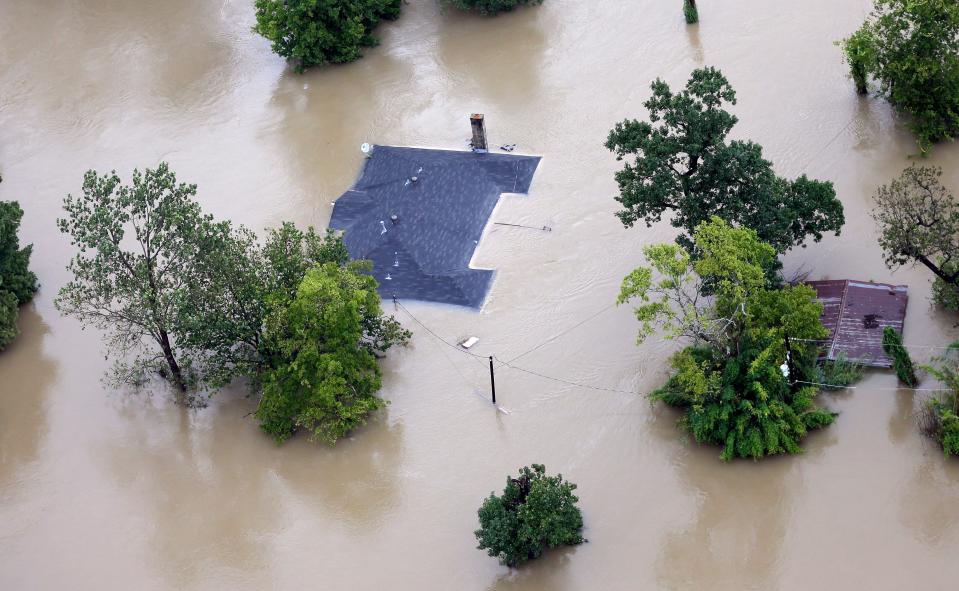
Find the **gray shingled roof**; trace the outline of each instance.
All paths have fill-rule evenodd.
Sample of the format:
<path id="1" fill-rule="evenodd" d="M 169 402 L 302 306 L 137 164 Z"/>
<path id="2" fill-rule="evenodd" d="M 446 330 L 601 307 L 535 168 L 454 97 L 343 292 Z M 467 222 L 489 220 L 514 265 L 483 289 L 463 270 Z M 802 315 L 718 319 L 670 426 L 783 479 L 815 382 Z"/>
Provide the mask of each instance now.
<path id="1" fill-rule="evenodd" d="M 490 215 L 502 193 L 527 193 L 540 157 L 382 146 L 375 146 L 354 187 L 342 195 L 334 205 L 330 227 L 345 231 L 344 239 L 352 258 L 371 260 L 382 297 L 428 301 L 480 308 L 488 292 L 496 271 L 469 268 L 469 263 Z"/>

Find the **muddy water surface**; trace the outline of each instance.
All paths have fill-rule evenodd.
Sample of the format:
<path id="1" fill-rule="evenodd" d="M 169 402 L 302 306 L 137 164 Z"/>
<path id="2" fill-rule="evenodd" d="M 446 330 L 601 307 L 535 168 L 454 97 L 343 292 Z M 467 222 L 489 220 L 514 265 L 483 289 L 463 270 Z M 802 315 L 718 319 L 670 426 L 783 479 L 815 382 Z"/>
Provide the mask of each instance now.
<path id="1" fill-rule="evenodd" d="M 631 312 L 611 306 L 621 277 L 639 262 L 641 245 L 673 238 L 669 225 L 625 230 L 613 216 L 616 161 L 601 147 L 612 122 L 639 115 L 653 77 L 679 86 L 698 65 L 719 65 L 739 93 L 737 136 L 760 142 L 781 173 L 833 180 L 847 211 L 844 233 L 788 255 L 786 271 L 910 284 L 906 342 L 939 345 L 956 336 L 952 319 L 929 310 L 927 271 L 885 269 L 868 212 L 872 189 L 901 172 L 914 149 L 908 133 L 882 102 L 855 96 L 833 41 L 854 30 L 869 8 L 867 0 L 784 2 L 733 0 L 702 4 L 700 27 L 685 27 L 677 0 L 548 0 L 543 6 L 492 19 L 440 13 L 433 0 L 410 0 L 399 21 L 381 27 L 382 44 L 358 63 L 295 75 L 253 34 L 251 1 L 0 0 L 0 199 L 19 199 L 26 212 L 21 235 L 36 246 L 33 263 L 43 285 L 35 303 L 22 311 L 22 337 L 0 357 L 0 588 L 5 589 L 358 589 L 948 589 L 959 574 L 959 468 L 919 437 L 912 416 L 922 395 L 897 390 L 893 374 L 874 372 L 854 391 L 823 396 L 841 414 L 835 425 L 809 438 L 805 456 L 723 465 L 715 450 L 684 442 L 671 412 L 650 406 L 641 394 L 662 383 L 664 360 L 674 345 L 654 339 L 637 349 Z M 360 142 L 463 148 L 472 111 L 486 112 L 491 139 L 543 157 L 530 197 L 506 197 L 495 221 L 553 227 L 551 234 L 495 225 L 483 240 L 474 262 L 500 271 L 481 313 L 410 302 L 410 311 L 448 340 L 477 334 L 479 350 L 564 382 L 504 368 L 497 375 L 498 397 L 510 414 L 496 413 L 484 397 L 488 374 L 483 363 L 444 346 L 399 312 L 416 334 L 412 345 L 388 360 L 383 394 L 392 404 L 374 422 L 332 450 L 299 439 L 279 448 L 261 434 L 248 415 L 254 404 L 240 391 L 224 391 L 200 412 L 173 408 L 165 392 L 132 394 L 104 387 L 100 336 L 57 314 L 52 304 L 71 250 L 54 225 L 64 195 L 78 191 L 86 169 L 129 171 L 167 159 L 183 180 L 197 183 L 205 210 L 260 230 L 287 219 L 324 226 L 334 198 L 352 183 L 361 165 Z M 521 570 L 510 571 L 474 549 L 475 507 L 518 466 L 538 461 L 578 482 L 589 544 L 551 554 Z M 930 161 L 946 168 L 946 182 L 959 190 L 959 146 L 938 147 Z M 559 339 L 539 345 L 591 316 Z"/>

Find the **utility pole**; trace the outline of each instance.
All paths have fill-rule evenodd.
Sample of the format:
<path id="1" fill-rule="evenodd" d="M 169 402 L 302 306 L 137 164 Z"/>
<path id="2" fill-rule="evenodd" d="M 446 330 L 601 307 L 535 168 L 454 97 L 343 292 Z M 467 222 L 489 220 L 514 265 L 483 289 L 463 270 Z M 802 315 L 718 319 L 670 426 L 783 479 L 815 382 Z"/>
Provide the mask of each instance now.
<path id="1" fill-rule="evenodd" d="M 493 356 L 489 356 L 489 364 L 491 384 L 491 390 L 492 402 L 495 406 L 496 402 L 495 386 L 494 365 L 494 360 Z"/>

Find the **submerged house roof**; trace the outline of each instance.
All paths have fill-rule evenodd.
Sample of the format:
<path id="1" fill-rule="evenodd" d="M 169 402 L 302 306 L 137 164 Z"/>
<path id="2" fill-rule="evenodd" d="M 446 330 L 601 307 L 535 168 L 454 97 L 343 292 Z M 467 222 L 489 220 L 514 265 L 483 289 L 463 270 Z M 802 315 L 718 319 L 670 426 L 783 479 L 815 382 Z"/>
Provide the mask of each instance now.
<path id="1" fill-rule="evenodd" d="M 344 241 L 353 258 L 371 260 L 381 296 L 437 302 L 479 308 L 485 299 L 495 274 L 494 270 L 470 268 L 469 263 L 489 218 L 502 193 L 527 193 L 540 157 L 382 146 L 375 146 L 354 187 L 342 195 L 334 205 L 329 227 L 344 231 Z"/>
<path id="2" fill-rule="evenodd" d="M 849 360 L 875 367 L 891 368 L 892 362 L 882 349 L 882 337 L 884 328 L 889 325 L 902 334 L 908 299 L 908 286 L 846 280 L 826 280 L 805 282 L 816 290 L 818 301 L 823 304 L 822 322 L 830 332 L 825 357 L 833 361 L 841 352 Z"/>

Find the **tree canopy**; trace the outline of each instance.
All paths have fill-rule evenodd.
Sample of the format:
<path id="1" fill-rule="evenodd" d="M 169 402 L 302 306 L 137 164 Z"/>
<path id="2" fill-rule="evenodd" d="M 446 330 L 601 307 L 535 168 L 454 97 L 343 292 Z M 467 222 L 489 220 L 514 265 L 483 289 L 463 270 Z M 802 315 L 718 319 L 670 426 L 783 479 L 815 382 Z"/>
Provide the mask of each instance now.
<path id="1" fill-rule="evenodd" d="M 909 264 L 921 263 L 936 275 L 940 291 L 948 295 L 950 290 L 943 288 L 948 286 L 954 289 L 959 282 L 959 201 L 939 182 L 942 172 L 939 168 L 914 165 L 906 169 L 901 176 L 887 185 L 879 187 L 874 198 L 876 206 L 872 213 L 880 232 L 879 243 L 883 251 L 887 266 L 892 269 Z"/>
<path id="2" fill-rule="evenodd" d="M 444 3 L 462 10 L 474 10 L 485 15 L 494 15 L 503 12 L 512 11 L 516 6 L 525 5 L 541 4 L 544 0 L 442 0 Z"/>
<path id="3" fill-rule="evenodd" d="M 577 486 L 564 480 L 562 475 L 548 476 L 543 465 L 535 464 L 521 468 L 518 478 L 508 477 L 502 496 L 498 496 L 491 492 L 478 511 L 480 528 L 474 532 L 479 542 L 478 549 L 486 550 L 489 556 L 499 558 L 505 565 L 513 567 L 540 556 L 547 549 L 564 545 L 575 545 L 584 541 L 581 534 L 583 523 L 581 512 L 576 504 L 579 499 L 573 493 Z"/>
<path id="4" fill-rule="evenodd" d="M 0 201 L 0 350 L 4 349 L 19 333 L 17 322 L 20 306 L 30 301 L 37 290 L 37 276 L 29 270 L 29 261 L 32 251 L 32 245 L 20 247 L 18 231 L 24 213 L 16 201 Z"/>
<path id="5" fill-rule="evenodd" d="M 201 388 L 216 389 L 241 376 L 263 397 L 256 414 L 265 430 L 281 442 L 302 427 L 332 444 L 382 403 L 374 395 L 381 385 L 376 355 L 409 338 L 409 333 L 381 311 L 377 287 L 366 262 L 351 262 L 342 238 L 329 231 L 324 235 L 286 223 L 271 231 L 262 246 L 253 232 L 203 214 L 195 200 L 196 186 L 179 183 L 165 162 L 156 168 L 134 173 L 131 185 L 124 185 L 114 171 L 102 176 L 91 170 L 85 175 L 82 195 L 64 200 L 67 216 L 58 223 L 80 250 L 68 266 L 74 277 L 58 294 L 57 308 L 107 332 L 109 352 L 116 358 L 115 381 L 139 383 L 151 369 L 158 371 L 175 386 L 180 403 L 203 402 L 194 395 Z"/>
<path id="6" fill-rule="evenodd" d="M 698 225 L 715 214 L 733 224 L 754 229 L 762 240 L 781 253 L 811 237 L 818 242 L 825 232 L 839 233 L 844 222 L 843 209 L 830 182 L 812 180 L 803 175 L 793 181 L 779 177 L 773 172 L 771 163 L 763 158 L 761 146 L 750 141 L 726 141 L 727 136 L 739 119 L 723 107 L 737 102 L 735 92 L 721 72 L 713 67 L 693 71 L 684 91 L 674 93 L 664 81 L 658 79 L 652 83 L 652 95 L 644 104 L 649 114 L 649 121 L 627 120 L 615 125 L 605 145 L 620 161 L 634 155 L 615 176 L 621 193 L 615 198 L 624 208 L 616 214 L 627 228 L 641 220 L 648 225 L 658 222 L 667 211 L 673 212 L 672 225 L 691 234 Z M 677 240 L 687 248 L 692 242 L 685 233 Z"/>
<path id="7" fill-rule="evenodd" d="M 858 92 L 865 93 L 870 75 L 878 81 L 880 91 L 898 111 L 910 117 L 913 130 L 924 153 L 933 142 L 954 138 L 959 128 L 959 5 L 953 0 L 875 0 L 873 12 L 861 28 L 842 43 Z"/>
<path id="8" fill-rule="evenodd" d="M 945 355 L 936 359 L 929 365 L 922 367 L 946 387 L 945 391 L 932 397 L 925 402 L 925 407 L 920 417 L 924 431 L 938 443 L 947 457 L 951 455 L 959 456 L 959 359 L 957 355 L 959 343 L 953 343 Z"/>
<path id="9" fill-rule="evenodd" d="M 58 220 L 60 231 L 69 235 L 78 252 L 68 265 L 74 278 L 61 289 L 55 303 L 61 312 L 105 331 L 108 336 L 108 347 L 116 360 L 114 377 L 119 381 L 139 381 L 147 370 L 157 369 L 175 386 L 181 399 L 196 377 L 186 342 L 190 327 L 201 323 L 190 300 L 192 273 L 197 261 L 210 253 L 219 253 L 230 239 L 231 229 L 228 223 L 218 223 L 203 214 L 194 199 L 196 186 L 177 182 L 175 174 L 165 162 L 154 169 L 134 170 L 131 185 L 124 185 L 115 171 L 101 175 L 91 170 L 85 174 L 81 196 L 68 195 L 64 202 L 66 217 Z"/>
<path id="10" fill-rule="evenodd" d="M 256 23 L 253 30 L 272 42 L 273 51 L 291 61 L 299 73 L 312 66 L 351 62 L 361 58 L 361 48 L 375 46 L 379 42 L 371 33 L 382 19 L 392 20 L 399 17 L 402 0 L 255 0 Z"/>
<path id="11" fill-rule="evenodd" d="M 367 416 L 383 404 L 375 395 L 381 385 L 381 375 L 367 329 L 371 320 L 377 323 L 382 315 L 376 281 L 371 276 L 357 272 L 363 268 L 329 262 L 307 270 L 292 300 L 279 293 L 274 294 L 264 336 L 266 347 L 273 353 L 271 366 L 265 371 L 263 393 L 256 415 L 265 431 L 279 441 L 284 441 L 301 428 L 330 444 L 364 422 Z M 398 329 L 388 339 L 387 346 L 407 340 L 408 333 Z"/>
<path id="12" fill-rule="evenodd" d="M 757 459 L 766 455 L 801 452 L 799 443 L 809 430 L 832 423 L 835 415 L 813 405 L 817 389 L 803 385 L 815 372 L 815 347 L 810 343 L 828 335 L 820 320 L 822 306 L 815 301 L 815 292 L 806 285 L 776 289 L 768 287 L 765 270 L 776 251 L 748 228 L 735 228 L 716 216 L 696 227 L 693 246 L 700 255 L 694 259 L 684 249 L 672 244 L 649 245 L 643 250 L 651 266 L 635 269 L 624 281 L 618 302 L 640 301 L 635 313 L 641 322 L 640 341 L 658 329 L 665 329 L 667 337 L 684 337 L 693 343 L 672 357 L 673 377 L 650 397 L 685 410 L 681 424 L 698 442 L 720 445 L 722 458 L 747 457 Z"/>
<path id="13" fill-rule="evenodd" d="M 7 291 L 14 295 L 21 306 L 31 300 L 38 288 L 36 275 L 29 270 L 29 260 L 32 253 L 32 244 L 20 248 L 18 233 L 23 214 L 23 210 L 16 201 L 0 201 L 0 290 Z"/>

